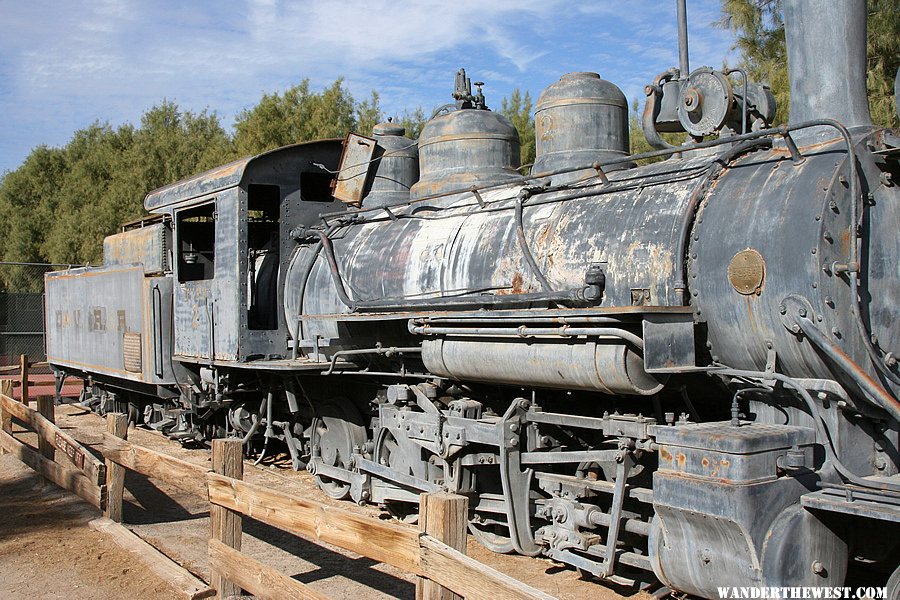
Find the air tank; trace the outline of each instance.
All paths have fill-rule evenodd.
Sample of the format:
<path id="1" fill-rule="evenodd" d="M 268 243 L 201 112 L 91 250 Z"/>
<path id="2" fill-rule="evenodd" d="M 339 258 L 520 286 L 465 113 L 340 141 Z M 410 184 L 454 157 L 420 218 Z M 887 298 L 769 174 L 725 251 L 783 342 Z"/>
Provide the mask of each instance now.
<path id="1" fill-rule="evenodd" d="M 616 85 L 601 78 L 599 74 L 592 72 L 577 72 L 564 75 L 541 93 L 536 104 L 535 117 L 536 143 L 536 158 L 531 175 L 546 176 L 560 170 L 582 166 L 586 169 L 552 176 L 553 183 L 568 183 L 598 173 L 589 167 L 596 161 L 602 162 L 627 156 L 629 152 L 629 130 L 627 102 L 623 93 Z M 634 166 L 628 163 L 603 168 L 607 171 Z"/>
<path id="2" fill-rule="evenodd" d="M 406 137 L 404 127 L 389 121 L 376 125 L 373 129 L 373 138 L 377 141 L 375 173 L 369 191 L 363 201 L 363 208 L 374 208 L 408 201 L 410 196 L 410 188 L 415 184 L 419 177 L 418 150 L 416 142 Z"/>
<path id="3" fill-rule="evenodd" d="M 439 114 L 428 121 L 419 136 L 419 162 L 420 178 L 411 191 L 411 199 L 418 199 L 518 180 L 522 178 L 518 170 L 520 163 L 520 139 L 515 128 L 505 117 L 488 109 L 480 90 L 472 96 L 470 82 L 465 76 L 465 70 L 459 69 L 455 93 L 456 105 L 449 105 L 440 110 L 451 109 L 445 114 Z M 484 84 L 476 82 L 479 87 Z"/>

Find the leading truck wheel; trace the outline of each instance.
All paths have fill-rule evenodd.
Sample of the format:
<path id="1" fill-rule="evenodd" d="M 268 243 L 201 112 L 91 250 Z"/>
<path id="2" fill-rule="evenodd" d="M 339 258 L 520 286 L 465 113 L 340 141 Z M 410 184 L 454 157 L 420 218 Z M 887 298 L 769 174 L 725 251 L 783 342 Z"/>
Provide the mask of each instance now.
<path id="1" fill-rule="evenodd" d="M 311 444 L 314 456 L 318 456 L 323 464 L 350 471 L 349 461 L 355 447 L 362 447 L 366 441 L 366 433 L 361 413 L 350 401 L 344 398 L 335 398 L 326 401 L 318 407 L 317 414 L 312 423 Z M 316 480 L 318 487 L 333 499 L 345 499 L 350 493 L 350 484 L 327 476 L 316 474 Z"/>

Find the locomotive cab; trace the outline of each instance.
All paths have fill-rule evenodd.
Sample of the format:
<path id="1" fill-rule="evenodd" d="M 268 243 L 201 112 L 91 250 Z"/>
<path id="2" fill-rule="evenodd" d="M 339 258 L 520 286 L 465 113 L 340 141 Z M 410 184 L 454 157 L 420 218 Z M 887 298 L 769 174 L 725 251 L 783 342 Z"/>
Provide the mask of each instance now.
<path id="1" fill-rule="evenodd" d="M 260 358 L 277 359 L 285 357 L 287 329 L 281 306 L 280 279 L 292 246 L 288 232 L 295 227 L 314 225 L 323 213 L 339 211 L 345 206 L 332 197 L 330 187 L 332 176 L 316 164 L 331 170 L 336 168 L 341 149 L 340 140 L 325 140 L 282 148 L 260 155 L 247 158 L 151 192 L 144 202 L 148 211 L 169 216 L 174 224 L 174 355 L 177 360 L 190 363 L 245 362 Z"/>

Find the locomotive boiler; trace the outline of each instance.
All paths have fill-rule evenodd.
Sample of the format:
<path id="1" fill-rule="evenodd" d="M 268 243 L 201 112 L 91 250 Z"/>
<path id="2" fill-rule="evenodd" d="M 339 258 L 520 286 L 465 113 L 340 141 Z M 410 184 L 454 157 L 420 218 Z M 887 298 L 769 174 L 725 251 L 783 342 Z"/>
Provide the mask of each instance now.
<path id="1" fill-rule="evenodd" d="M 450 104 L 437 110 L 415 141 L 394 123 L 379 124 L 372 135 L 294 145 L 245 159 L 149 193 L 144 204 L 152 216 L 105 240 L 103 266 L 47 274 L 48 360 L 60 374 L 87 377 L 84 401 L 102 410 L 128 411 L 133 419 L 188 444 L 223 436 L 240 437 L 255 460 L 285 451 L 296 469 L 307 469 L 329 496 L 382 505 L 399 518 L 415 519 L 419 493 L 446 490 L 469 496 L 470 532 L 492 551 L 547 556 L 602 579 L 640 587 L 655 582 L 699 597 L 717 597 L 720 586 L 840 586 L 856 563 L 900 594 L 900 486 L 898 342 L 900 136 L 871 124 L 865 93 L 865 1 L 833 2 L 827 15 L 811 0 L 785 2 L 791 105 L 789 124 L 772 128 L 776 108 L 770 91 L 738 70 L 689 69 L 686 36 L 681 39 L 680 63 L 648 84 L 642 125 L 654 151 L 629 156 L 627 103 L 621 90 L 595 73 L 568 73 L 541 93 L 535 108 L 537 158 L 528 175 L 521 174 L 518 134 L 460 70 Z M 685 132 L 683 145 L 670 145 L 660 133 Z"/>

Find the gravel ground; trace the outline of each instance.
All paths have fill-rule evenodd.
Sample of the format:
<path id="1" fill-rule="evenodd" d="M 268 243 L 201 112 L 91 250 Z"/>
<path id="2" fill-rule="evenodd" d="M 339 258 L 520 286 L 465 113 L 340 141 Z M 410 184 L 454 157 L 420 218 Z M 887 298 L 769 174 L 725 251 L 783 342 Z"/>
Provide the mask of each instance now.
<path id="1" fill-rule="evenodd" d="M 168 585 L 134 563 L 131 557 L 85 524 L 98 513 L 94 508 L 48 483 L 10 456 L 0 458 L 0 598 L 175 598 Z M 319 545 L 245 517 L 242 551 L 336 599 L 415 598 L 415 579 L 411 574 L 334 547 Z M 209 525 L 207 501 L 129 471 L 126 478 L 124 521 L 131 529 L 204 580 L 209 581 L 206 547 Z M 581 579 L 574 570 L 548 560 L 493 554 L 469 538 L 468 555 L 535 587 L 560 598 L 589 598 L 596 600 L 629 597 L 639 600 L 649 600 L 649 595 L 611 588 Z M 359 507 L 349 502 L 333 501 L 318 490 L 311 475 L 277 467 L 259 468 L 245 462 L 245 480 L 380 519 L 390 518 L 375 507 Z M 101 444 L 105 421 L 75 405 L 57 407 L 57 422 L 84 445 L 96 449 Z M 209 465 L 209 454 L 204 450 L 186 449 L 152 431 L 131 429 L 128 438 L 139 444 L 197 464 Z"/>

